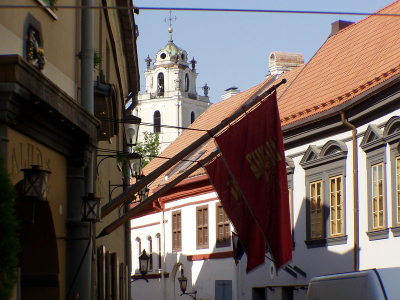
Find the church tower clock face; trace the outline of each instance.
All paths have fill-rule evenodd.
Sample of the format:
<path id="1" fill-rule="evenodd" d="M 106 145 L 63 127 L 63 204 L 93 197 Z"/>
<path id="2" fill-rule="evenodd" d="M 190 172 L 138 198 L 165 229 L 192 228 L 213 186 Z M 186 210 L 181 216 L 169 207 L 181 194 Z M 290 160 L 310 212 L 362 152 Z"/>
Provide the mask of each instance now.
<path id="1" fill-rule="evenodd" d="M 139 131 L 139 142 L 143 142 L 144 132 L 155 133 L 159 134 L 160 145 L 162 151 L 174 140 L 181 134 L 183 130 L 191 125 L 197 117 L 201 115 L 211 104 L 208 95 L 199 95 L 197 91 L 197 77 L 196 66 L 197 62 L 194 58 L 188 62 L 188 53 L 173 42 L 172 35 L 173 31 L 171 22 L 177 19 L 172 17 L 172 11 L 166 21 L 170 21 L 168 30 L 170 38 L 166 45 L 157 52 L 154 57 L 154 64 L 149 54 L 145 60 L 146 64 L 145 78 L 146 82 L 146 88 L 144 93 L 139 95 L 137 108 L 135 110 L 135 114 L 142 119 L 142 124 Z"/>

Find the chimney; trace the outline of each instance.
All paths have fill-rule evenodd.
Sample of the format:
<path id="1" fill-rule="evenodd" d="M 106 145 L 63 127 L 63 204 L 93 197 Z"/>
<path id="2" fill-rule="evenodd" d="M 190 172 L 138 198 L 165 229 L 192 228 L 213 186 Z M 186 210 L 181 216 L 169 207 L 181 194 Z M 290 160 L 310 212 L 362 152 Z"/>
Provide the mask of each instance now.
<path id="1" fill-rule="evenodd" d="M 239 91 L 238 88 L 234 86 L 231 87 L 225 90 L 225 93 L 221 96 L 223 101 L 224 100 L 227 99 L 239 93 L 240 93 L 240 89 Z"/>
<path id="2" fill-rule="evenodd" d="M 331 23 L 331 32 L 330 36 L 332 36 L 334 35 L 341 30 L 349 26 L 354 23 L 354 22 L 339 20 L 338 21 Z"/>
<path id="3" fill-rule="evenodd" d="M 280 75 L 287 71 L 289 71 L 299 66 L 304 65 L 304 58 L 303 54 L 297 53 L 284 52 L 272 51 L 269 57 L 269 70 L 272 75 Z"/>

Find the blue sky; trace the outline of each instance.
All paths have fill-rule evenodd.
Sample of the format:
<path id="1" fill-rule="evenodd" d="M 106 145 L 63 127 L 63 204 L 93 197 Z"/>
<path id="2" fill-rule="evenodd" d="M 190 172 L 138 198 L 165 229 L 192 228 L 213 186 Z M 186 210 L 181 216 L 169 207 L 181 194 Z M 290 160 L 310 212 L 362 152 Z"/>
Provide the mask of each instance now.
<path id="1" fill-rule="evenodd" d="M 365 17 L 339 14 L 327 15 L 300 14 L 262 13 L 213 12 L 172 11 L 172 16 L 178 18 L 173 23 L 173 40 L 176 45 L 187 51 L 190 59 L 194 57 L 197 61 L 196 69 L 199 74 L 197 81 L 197 92 L 203 96 L 202 86 L 206 83 L 211 87 L 209 94 L 211 102 L 215 103 L 220 101 L 225 89 L 235 86 L 243 91 L 261 82 L 268 73 L 268 59 L 271 51 L 278 51 L 302 53 L 307 63 L 330 34 L 331 23 L 338 20 L 357 21 Z M 217 1 L 205 0 L 134 0 L 134 4 L 139 7 L 213 8 L 306 11 L 319 11 L 372 13 L 391 3 L 391 0 L 338 0 L 332 1 L 310 0 L 294 0 L 278 1 L 262 0 L 232 1 L 222 0 Z M 155 54 L 169 41 L 168 24 L 164 20 L 169 17 L 169 11 L 141 10 L 135 19 L 138 26 L 140 35 L 137 41 L 139 64 L 141 80 L 141 94 L 145 91 L 144 71 L 146 67 L 145 58 L 149 55 L 154 60 Z"/>

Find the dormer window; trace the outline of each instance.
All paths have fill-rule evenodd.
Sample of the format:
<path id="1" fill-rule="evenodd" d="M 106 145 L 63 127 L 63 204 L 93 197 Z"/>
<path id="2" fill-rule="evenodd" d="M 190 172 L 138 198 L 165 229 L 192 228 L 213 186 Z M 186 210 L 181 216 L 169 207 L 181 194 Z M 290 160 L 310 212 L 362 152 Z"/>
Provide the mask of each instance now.
<path id="1" fill-rule="evenodd" d="M 166 54 L 165 53 L 161 53 L 160 57 L 161 59 L 165 59 L 166 58 Z"/>
<path id="2" fill-rule="evenodd" d="M 157 82 L 158 86 L 157 87 L 157 95 L 160 96 L 164 96 L 164 75 L 163 73 L 159 73 L 158 75 Z"/>

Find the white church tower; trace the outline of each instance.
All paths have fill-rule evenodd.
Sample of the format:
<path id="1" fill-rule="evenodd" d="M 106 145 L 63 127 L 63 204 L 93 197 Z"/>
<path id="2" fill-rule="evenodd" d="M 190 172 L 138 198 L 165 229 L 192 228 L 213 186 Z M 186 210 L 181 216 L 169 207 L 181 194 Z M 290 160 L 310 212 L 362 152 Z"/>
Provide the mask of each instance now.
<path id="1" fill-rule="evenodd" d="M 153 66 L 149 55 L 146 59 L 147 67 L 145 74 L 146 84 L 146 90 L 144 94 L 140 94 L 138 98 L 138 104 L 135 110 L 137 116 L 141 118 L 143 123 L 149 123 L 153 126 L 147 126 L 141 125 L 139 132 L 139 142 L 142 141 L 144 131 L 160 133 L 160 145 L 162 151 L 174 140 L 178 137 L 185 128 L 189 127 L 191 123 L 211 105 L 208 95 L 209 86 L 202 86 L 205 96 L 199 96 L 196 90 L 196 81 L 198 74 L 195 67 L 197 62 L 193 59 L 188 62 L 188 53 L 173 43 L 172 36 L 173 31 L 170 23 L 169 31 L 170 35 L 170 41 L 156 54 Z"/>

